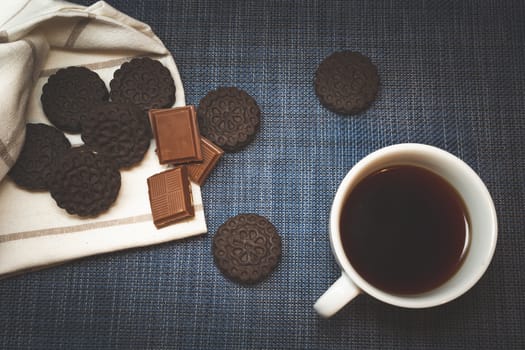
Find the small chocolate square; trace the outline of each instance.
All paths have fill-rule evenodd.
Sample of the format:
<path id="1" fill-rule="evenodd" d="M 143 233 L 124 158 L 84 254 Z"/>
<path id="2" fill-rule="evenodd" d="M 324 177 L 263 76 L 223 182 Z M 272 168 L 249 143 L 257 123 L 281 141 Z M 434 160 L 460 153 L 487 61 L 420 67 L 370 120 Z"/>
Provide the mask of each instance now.
<path id="1" fill-rule="evenodd" d="M 156 143 L 156 151 L 160 164 L 172 163 L 173 164 L 179 164 L 202 161 L 202 155 L 200 143 L 200 135 L 194 106 L 185 106 L 168 109 L 155 109 L 149 111 L 149 117 Z"/>
<path id="2" fill-rule="evenodd" d="M 194 209 L 192 204 L 191 191 L 187 170 L 185 166 L 181 166 L 153 175 L 147 179 L 151 209 L 154 223 L 157 228 L 163 227 L 186 218 L 194 216 Z"/>
<path id="3" fill-rule="evenodd" d="M 187 166 L 189 178 L 194 182 L 202 186 L 205 181 L 217 163 L 224 153 L 224 151 L 216 145 L 209 140 L 201 136 L 201 148 L 203 157 L 203 161 L 199 163 L 188 164 Z"/>

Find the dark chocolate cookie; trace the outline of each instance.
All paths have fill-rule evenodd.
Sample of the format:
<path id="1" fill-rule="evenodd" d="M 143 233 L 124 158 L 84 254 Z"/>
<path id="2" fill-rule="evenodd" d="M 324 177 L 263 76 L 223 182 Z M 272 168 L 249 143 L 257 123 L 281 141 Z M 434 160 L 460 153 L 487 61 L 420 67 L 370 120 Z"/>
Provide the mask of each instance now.
<path id="1" fill-rule="evenodd" d="M 54 167 L 57 160 L 70 149 L 71 144 L 62 132 L 51 126 L 44 124 L 27 124 L 25 140 L 22 150 L 15 164 L 8 173 L 16 184 L 27 189 L 34 190 L 47 190 L 49 185 L 49 181 Z"/>
<path id="2" fill-rule="evenodd" d="M 333 53 L 321 62 L 316 72 L 314 81 L 315 91 L 321 103 L 327 108 L 336 113 L 347 115 L 356 114 L 363 111 L 370 106 L 377 94 L 379 86 L 379 80 L 377 69 L 370 60 L 370 59 L 357 52 L 347 51 L 343 51 Z"/>
<path id="3" fill-rule="evenodd" d="M 233 152 L 238 151 L 250 143 L 254 138 L 260 124 L 260 109 L 255 100 L 244 91 L 234 87 L 221 87 L 210 92 L 200 101 L 197 113 L 198 118 L 200 133 L 227 152 Z"/>
<path id="4" fill-rule="evenodd" d="M 98 74 L 84 67 L 67 67 L 59 70 L 54 74 L 49 77 L 48 82 L 44 85 L 41 100 L 44 112 L 51 123 L 61 130 L 72 133 L 79 133 L 81 130 L 80 120 L 91 107 L 108 100 L 109 96 L 105 83 L 101 80 Z"/>
<path id="5" fill-rule="evenodd" d="M 115 71 L 114 76 L 110 83 L 110 96 L 113 101 L 123 103 L 132 103 L 139 107 L 145 113 L 144 115 L 147 119 L 147 112 L 151 109 L 167 108 L 172 106 L 175 101 L 175 84 L 170 72 L 163 64 L 158 61 L 146 57 L 142 58 L 136 58 L 123 64 L 119 69 Z"/>
<path id="6" fill-rule="evenodd" d="M 69 213 L 89 217 L 96 216 L 105 211 L 113 204 L 116 199 L 120 189 L 121 183 L 121 176 L 116 166 L 106 157 L 91 150 L 85 146 L 72 148 L 61 158 L 54 170 L 52 179 L 50 183 L 50 191 L 58 206 L 64 209 Z"/>
<path id="7" fill-rule="evenodd" d="M 258 282 L 262 280 L 270 274 L 277 265 L 281 256 L 281 240 L 274 226 L 265 218 L 256 214 L 240 214 L 229 219 L 223 224 L 219 228 L 213 239 L 213 245 L 212 250 L 215 262 L 222 273 L 229 278 L 240 283 L 250 284 Z"/>
<path id="8" fill-rule="evenodd" d="M 118 103 L 112 102 L 108 102 L 94 107 L 82 120 L 82 139 L 87 146 L 111 159 L 117 167 L 122 168 L 129 167 L 142 160 L 150 144 L 150 137 L 149 130 L 143 120 L 142 113 L 135 105 Z"/>

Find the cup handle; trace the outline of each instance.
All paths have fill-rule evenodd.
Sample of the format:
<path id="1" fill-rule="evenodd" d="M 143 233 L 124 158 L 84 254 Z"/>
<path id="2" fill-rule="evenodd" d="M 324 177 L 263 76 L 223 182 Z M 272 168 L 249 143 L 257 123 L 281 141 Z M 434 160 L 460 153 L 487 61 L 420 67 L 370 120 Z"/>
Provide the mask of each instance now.
<path id="1" fill-rule="evenodd" d="M 318 299 L 314 305 L 314 308 L 320 316 L 327 318 L 332 316 L 358 295 L 361 294 L 361 290 L 355 285 L 345 273 L 342 273 L 341 277 L 329 287 L 323 295 Z"/>

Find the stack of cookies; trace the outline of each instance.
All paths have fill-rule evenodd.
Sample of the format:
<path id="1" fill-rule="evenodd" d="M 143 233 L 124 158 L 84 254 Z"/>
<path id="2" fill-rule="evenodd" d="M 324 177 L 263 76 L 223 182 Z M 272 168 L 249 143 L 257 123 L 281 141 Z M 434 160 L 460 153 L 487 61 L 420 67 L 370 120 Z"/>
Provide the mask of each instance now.
<path id="1" fill-rule="evenodd" d="M 30 190 L 49 191 L 59 207 L 63 208 L 69 213 L 84 217 L 94 217 L 109 209 L 116 199 L 121 185 L 120 169 L 131 168 L 142 160 L 150 145 L 151 131 L 147 116 L 150 109 L 170 107 L 175 101 L 175 85 L 169 70 L 159 62 L 148 58 L 137 58 L 123 64 L 114 74 L 109 91 L 98 74 L 84 67 L 70 67 L 57 70 L 43 87 L 41 99 L 43 110 L 52 125 L 40 124 L 27 124 L 26 129 L 26 140 L 18 160 L 9 174 L 16 184 Z M 73 148 L 63 132 L 81 134 L 82 146 Z"/>
<path id="2" fill-rule="evenodd" d="M 51 124 L 27 124 L 26 129 L 26 141 L 17 162 L 9 174 L 16 184 L 29 190 L 49 191 L 59 207 L 64 208 L 68 213 L 84 217 L 94 217 L 108 210 L 116 200 L 121 186 L 120 169 L 128 169 L 140 163 L 148 149 L 152 135 L 156 138 L 158 162 L 175 166 L 165 172 L 152 176 L 148 180 L 152 211 L 155 225 L 161 227 L 193 215 L 190 180 L 201 186 L 224 152 L 236 152 L 252 141 L 259 127 L 260 111 L 254 99 L 245 92 L 236 88 L 220 88 L 211 92 L 202 100 L 198 115 L 194 106 L 171 108 L 175 101 L 175 85 L 169 70 L 158 61 L 147 58 L 136 58 L 123 64 L 114 74 L 108 89 L 98 74 L 85 67 L 69 67 L 57 70 L 43 87 L 41 98 L 43 110 Z M 72 148 L 64 133 L 80 134 L 84 145 Z"/>

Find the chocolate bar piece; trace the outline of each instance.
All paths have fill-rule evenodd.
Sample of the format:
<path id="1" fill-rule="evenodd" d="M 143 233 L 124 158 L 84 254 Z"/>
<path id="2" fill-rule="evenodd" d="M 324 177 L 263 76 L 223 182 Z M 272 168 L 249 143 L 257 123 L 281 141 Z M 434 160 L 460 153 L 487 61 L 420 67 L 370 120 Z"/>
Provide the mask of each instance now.
<path id="1" fill-rule="evenodd" d="M 209 140 L 201 136 L 201 147 L 203 158 L 202 163 L 195 163 L 187 165 L 189 179 L 202 186 L 205 181 L 217 163 L 224 153 L 224 151 Z"/>
<path id="2" fill-rule="evenodd" d="M 149 192 L 150 204 L 154 223 L 157 228 L 163 227 L 186 218 L 194 216 L 194 209 L 192 204 L 191 189 L 188 177 L 186 166 L 181 166 L 153 175 L 147 179 Z"/>
<path id="3" fill-rule="evenodd" d="M 174 164 L 180 164 L 198 161 L 202 161 L 202 156 L 200 142 L 200 135 L 194 106 L 185 106 L 169 109 L 155 109 L 149 111 L 149 117 L 156 143 L 157 149 L 157 155 L 161 164 L 171 163 Z"/>

